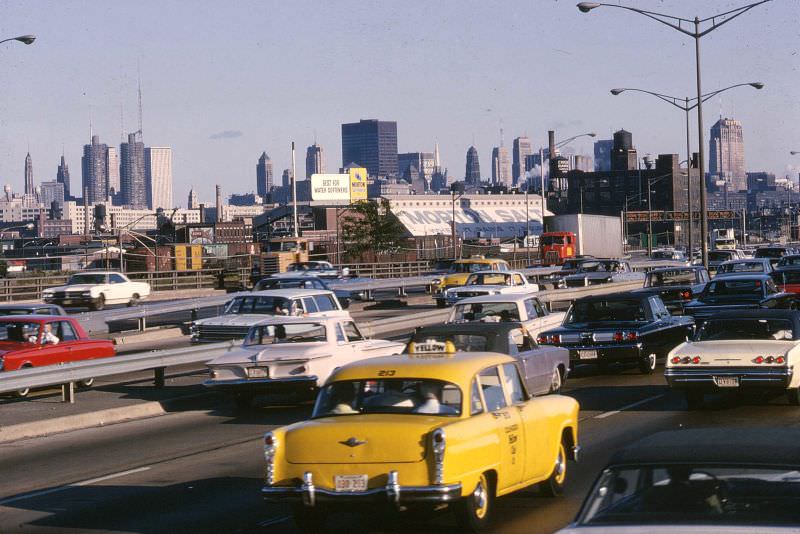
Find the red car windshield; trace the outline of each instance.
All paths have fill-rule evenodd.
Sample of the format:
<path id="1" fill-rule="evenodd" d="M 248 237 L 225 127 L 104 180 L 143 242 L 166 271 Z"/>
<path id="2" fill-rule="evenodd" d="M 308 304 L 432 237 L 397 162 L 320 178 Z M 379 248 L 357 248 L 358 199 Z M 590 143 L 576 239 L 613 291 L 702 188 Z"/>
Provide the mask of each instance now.
<path id="1" fill-rule="evenodd" d="M 40 323 L 35 322 L 5 321 L 0 321 L 0 341 L 24 343 L 36 343 L 38 336 L 40 327 Z"/>

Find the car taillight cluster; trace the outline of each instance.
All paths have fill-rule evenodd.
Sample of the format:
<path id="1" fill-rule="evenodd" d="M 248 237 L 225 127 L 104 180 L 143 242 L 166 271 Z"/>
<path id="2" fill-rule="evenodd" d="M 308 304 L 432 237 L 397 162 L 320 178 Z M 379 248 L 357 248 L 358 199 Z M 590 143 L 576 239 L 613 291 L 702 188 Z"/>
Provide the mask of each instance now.
<path id="1" fill-rule="evenodd" d="M 614 333 L 613 339 L 615 342 L 636 341 L 638 338 L 638 333 L 635 331 L 618 331 Z"/>
<path id="2" fill-rule="evenodd" d="M 753 359 L 753 363 L 760 364 L 785 364 L 786 360 L 784 356 L 758 356 Z"/>
<path id="3" fill-rule="evenodd" d="M 689 357 L 691 356 L 685 356 L 681 357 L 677 355 L 670 359 L 672 364 L 700 364 L 702 360 L 699 356 Z"/>
<path id="4" fill-rule="evenodd" d="M 559 344 L 561 341 L 561 336 L 558 334 L 553 334 L 551 335 L 539 335 L 537 338 L 537 344 Z"/>
<path id="5" fill-rule="evenodd" d="M 685 300 L 691 300 L 692 298 L 692 291 L 690 290 L 685 290 L 681 292 L 681 298 Z"/>

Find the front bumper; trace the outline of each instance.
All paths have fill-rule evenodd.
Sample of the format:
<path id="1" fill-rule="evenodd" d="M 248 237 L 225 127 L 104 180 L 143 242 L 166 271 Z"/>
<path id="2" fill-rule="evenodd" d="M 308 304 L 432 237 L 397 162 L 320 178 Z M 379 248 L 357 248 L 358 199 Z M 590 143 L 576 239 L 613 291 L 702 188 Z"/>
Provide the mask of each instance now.
<path id="1" fill-rule="evenodd" d="M 318 377 L 314 375 L 309 376 L 276 378 L 242 378 L 226 380 L 209 379 L 203 382 L 203 386 L 220 391 L 240 393 L 248 392 L 257 393 L 311 390 L 316 389 L 318 382 Z"/>
<path id="2" fill-rule="evenodd" d="M 755 389 L 766 388 L 786 389 L 790 385 L 793 375 L 793 367 L 693 367 L 687 366 L 685 367 L 666 367 L 665 372 L 665 378 L 670 387 L 678 389 L 692 389 L 715 390 L 751 388 Z M 738 387 L 721 387 L 717 385 L 717 378 L 738 378 Z"/>
<path id="3" fill-rule="evenodd" d="M 64 297 L 44 297 L 42 300 L 46 303 L 59 305 L 64 307 L 73 306 L 84 307 L 92 304 L 97 300 L 89 296 L 66 296 Z"/>
<path id="4" fill-rule="evenodd" d="M 390 471 L 386 485 L 359 492 L 339 492 L 326 488 L 316 487 L 310 472 L 304 473 L 303 482 L 298 486 L 264 486 L 261 491 L 264 501 L 269 503 L 280 502 L 301 503 L 308 507 L 313 507 L 318 504 L 329 503 L 361 504 L 366 503 L 385 503 L 399 505 L 423 503 L 428 504 L 439 504 L 452 502 L 461 498 L 462 487 L 461 483 L 427 486 L 400 486 L 397 471 Z"/>
<path id="5" fill-rule="evenodd" d="M 570 350 L 570 363 L 595 363 L 599 361 L 609 362 L 628 361 L 637 361 L 643 357 L 642 343 L 619 344 L 585 345 L 562 345 L 562 347 Z M 597 358 L 588 358 L 580 356 L 582 351 L 596 351 Z"/>

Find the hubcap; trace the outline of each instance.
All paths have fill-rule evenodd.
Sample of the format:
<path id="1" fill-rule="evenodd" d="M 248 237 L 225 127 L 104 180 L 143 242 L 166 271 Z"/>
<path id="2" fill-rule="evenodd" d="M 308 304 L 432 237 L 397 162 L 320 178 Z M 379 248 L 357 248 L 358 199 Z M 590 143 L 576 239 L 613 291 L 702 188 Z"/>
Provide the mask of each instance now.
<path id="1" fill-rule="evenodd" d="M 654 369 L 656 365 L 656 358 L 655 354 L 650 354 L 648 357 L 648 364 L 650 369 Z"/>
<path id="2" fill-rule="evenodd" d="M 552 381 L 552 391 L 557 391 L 560 389 L 561 383 L 561 379 L 560 372 L 556 369 L 553 376 Z"/>
<path id="3" fill-rule="evenodd" d="M 565 477 L 566 470 L 566 466 L 564 448 L 562 443 L 559 448 L 559 453 L 556 460 L 555 472 L 556 474 L 556 480 L 559 484 L 562 483 Z"/>
<path id="4" fill-rule="evenodd" d="M 478 483 L 473 493 L 473 497 L 476 508 L 476 516 L 480 518 L 484 517 L 486 513 L 487 502 L 487 498 L 485 486 L 483 477 Z"/>

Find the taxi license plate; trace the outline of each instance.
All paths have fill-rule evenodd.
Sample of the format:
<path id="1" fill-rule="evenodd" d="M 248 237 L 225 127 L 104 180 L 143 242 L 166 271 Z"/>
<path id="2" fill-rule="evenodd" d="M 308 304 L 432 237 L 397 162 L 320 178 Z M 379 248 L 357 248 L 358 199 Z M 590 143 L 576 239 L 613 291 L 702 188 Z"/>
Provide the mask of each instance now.
<path id="1" fill-rule="evenodd" d="M 594 359 L 598 359 L 598 354 L 597 350 L 578 350 L 578 358 L 582 360 Z"/>
<path id="2" fill-rule="evenodd" d="M 265 367 L 251 367 L 247 369 L 247 376 L 250 378 L 269 378 L 269 368 Z"/>
<path id="3" fill-rule="evenodd" d="M 341 475 L 334 477 L 335 489 L 338 492 L 361 492 L 367 490 L 368 476 L 366 475 Z"/>
<path id="4" fill-rule="evenodd" d="M 713 377 L 715 384 L 719 387 L 739 387 L 740 383 L 738 377 Z"/>

